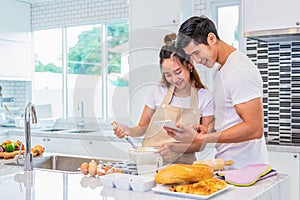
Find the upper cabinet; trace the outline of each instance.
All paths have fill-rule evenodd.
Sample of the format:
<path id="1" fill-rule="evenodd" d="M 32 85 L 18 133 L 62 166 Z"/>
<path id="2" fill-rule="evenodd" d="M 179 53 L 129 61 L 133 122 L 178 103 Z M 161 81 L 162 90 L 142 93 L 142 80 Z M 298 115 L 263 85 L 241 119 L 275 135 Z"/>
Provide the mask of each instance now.
<path id="1" fill-rule="evenodd" d="M 7 40 L 21 42 L 28 42 L 30 30 L 30 4 L 20 2 L 12 0 L 7 0 L 5 1 L 0 1 L 0 39 L 3 40 Z"/>
<path id="2" fill-rule="evenodd" d="M 129 87 L 131 99 L 130 100 L 130 112 L 133 122 L 137 123 L 145 102 L 145 99 L 148 95 L 150 88 L 161 79 L 161 75 L 159 63 L 159 51 L 163 44 L 163 39 L 165 35 L 177 31 L 182 21 L 183 21 L 192 15 L 193 0 L 130 0 L 129 9 L 129 23 L 130 27 L 129 42 L 129 65 L 130 69 L 129 80 Z"/>
<path id="3" fill-rule="evenodd" d="M 192 13 L 193 1 L 191 0 L 150 0 L 152 1 L 144 0 L 131 0 L 130 2 L 129 11 L 131 28 L 134 29 L 140 28 L 157 27 L 162 27 L 175 25 L 179 25 L 182 20 L 187 17 Z"/>
<path id="4" fill-rule="evenodd" d="M 287 0 L 282 2 L 278 1 L 270 0 L 243 0 L 244 12 L 243 11 L 244 21 L 244 32 L 263 31 L 278 29 L 296 28 L 299 29 L 300 27 L 300 11 L 299 13 L 300 1 L 298 0 Z"/>
<path id="5" fill-rule="evenodd" d="M 31 56 L 32 54 L 30 38 L 30 4 L 25 3 L 12 0 L 8 0 L 4 1 L 0 1 L 0 61 L 0 79 L 19 80 L 31 80 L 31 62 Z"/>

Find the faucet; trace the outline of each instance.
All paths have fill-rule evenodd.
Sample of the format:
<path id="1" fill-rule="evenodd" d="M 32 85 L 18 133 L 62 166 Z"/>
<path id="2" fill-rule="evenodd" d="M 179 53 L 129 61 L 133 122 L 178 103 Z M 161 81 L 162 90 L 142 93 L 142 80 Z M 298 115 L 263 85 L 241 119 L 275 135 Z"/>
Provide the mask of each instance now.
<path id="1" fill-rule="evenodd" d="M 84 103 L 81 99 L 81 101 L 79 101 L 77 106 L 77 110 L 81 111 L 81 120 L 78 124 L 77 122 L 77 127 L 81 128 L 81 129 L 85 128 L 84 115 Z"/>
<path id="2" fill-rule="evenodd" d="M 32 162 L 31 145 L 31 136 L 30 121 L 30 117 L 32 114 L 32 123 L 37 123 L 37 118 L 35 108 L 33 104 L 32 103 L 28 103 L 25 109 L 25 145 L 26 143 L 25 150 L 26 148 L 25 157 L 25 165 L 24 170 L 27 171 L 31 171 L 32 169 Z"/>

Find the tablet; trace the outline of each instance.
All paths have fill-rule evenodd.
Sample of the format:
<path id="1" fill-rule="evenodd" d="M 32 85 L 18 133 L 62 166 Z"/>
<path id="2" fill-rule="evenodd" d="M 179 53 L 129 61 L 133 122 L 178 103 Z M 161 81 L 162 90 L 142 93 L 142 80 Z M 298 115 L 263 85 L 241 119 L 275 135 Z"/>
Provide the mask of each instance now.
<path id="1" fill-rule="evenodd" d="M 160 121 L 155 121 L 154 123 L 159 126 L 162 127 L 166 127 L 174 130 L 180 133 L 183 133 L 184 131 L 184 130 L 177 127 L 176 126 L 176 122 L 172 120 L 162 120 Z"/>

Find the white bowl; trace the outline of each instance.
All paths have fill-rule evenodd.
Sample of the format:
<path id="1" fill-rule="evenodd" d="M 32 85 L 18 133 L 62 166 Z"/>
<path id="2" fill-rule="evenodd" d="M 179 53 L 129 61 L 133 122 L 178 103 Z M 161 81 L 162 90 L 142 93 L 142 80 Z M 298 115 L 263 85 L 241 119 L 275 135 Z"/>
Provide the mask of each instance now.
<path id="1" fill-rule="evenodd" d="M 153 177 L 143 176 L 132 175 L 128 174 L 114 173 L 112 174 L 108 174 L 100 177 L 101 183 L 102 181 L 103 186 L 112 188 L 115 187 L 119 189 L 126 190 L 131 190 L 139 192 L 143 192 L 151 190 L 156 184 Z"/>
<path id="2" fill-rule="evenodd" d="M 130 159 L 135 163 L 136 163 L 136 160 L 137 156 L 148 156 L 155 155 L 155 152 L 158 150 L 152 147 L 139 147 L 134 149 L 129 149 L 128 151 Z"/>
<path id="3" fill-rule="evenodd" d="M 130 181 L 130 185 L 133 191 L 142 192 L 148 191 L 156 185 L 154 178 L 150 177 L 142 176 L 134 176 L 136 177 L 132 177 Z"/>
<path id="4" fill-rule="evenodd" d="M 103 185 L 103 186 L 107 187 L 111 187 L 111 188 L 115 187 L 114 181 L 115 177 L 117 174 L 109 174 L 101 176 L 100 175 L 100 179 Z"/>
<path id="5" fill-rule="evenodd" d="M 116 187 L 116 188 L 126 190 L 130 190 L 131 188 L 130 183 L 130 179 L 131 179 L 130 175 L 124 174 L 119 174 L 122 176 L 119 176 L 115 177 L 114 182 L 114 183 Z"/>

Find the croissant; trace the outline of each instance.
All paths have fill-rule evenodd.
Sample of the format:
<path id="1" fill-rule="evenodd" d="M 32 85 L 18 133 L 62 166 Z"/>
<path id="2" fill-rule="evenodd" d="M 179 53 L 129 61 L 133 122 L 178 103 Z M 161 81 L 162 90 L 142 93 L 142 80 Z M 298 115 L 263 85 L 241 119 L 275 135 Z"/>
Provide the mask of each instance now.
<path id="1" fill-rule="evenodd" d="M 207 165 L 203 164 L 192 165 L 180 164 L 174 164 L 164 168 L 155 175 L 155 182 L 159 184 L 166 184 L 185 183 L 189 183 L 196 182 L 204 180 L 211 178 L 213 178 L 214 174 L 214 172 L 212 168 Z"/>

